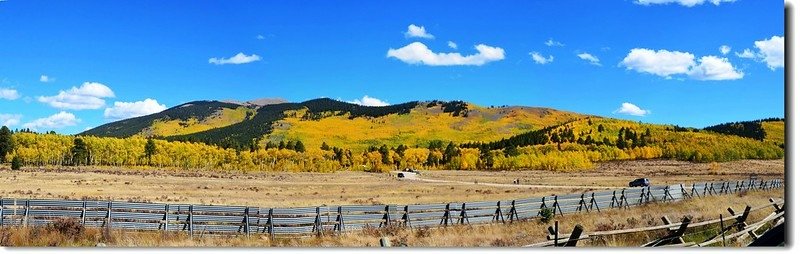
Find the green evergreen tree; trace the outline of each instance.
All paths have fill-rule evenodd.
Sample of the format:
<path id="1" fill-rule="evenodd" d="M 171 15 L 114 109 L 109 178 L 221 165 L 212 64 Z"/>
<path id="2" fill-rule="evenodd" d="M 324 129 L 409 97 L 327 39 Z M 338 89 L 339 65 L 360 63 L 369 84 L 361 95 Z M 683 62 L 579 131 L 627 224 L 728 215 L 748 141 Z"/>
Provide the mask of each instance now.
<path id="1" fill-rule="evenodd" d="M 299 140 L 295 143 L 294 150 L 298 152 L 303 153 L 305 152 L 305 148 L 304 144 L 300 141 Z"/>
<path id="2" fill-rule="evenodd" d="M 89 152 L 87 146 L 84 141 L 80 138 L 75 138 L 73 143 L 73 147 L 71 149 L 72 161 L 72 165 L 75 166 L 86 165 L 89 157 Z"/>
<path id="3" fill-rule="evenodd" d="M 18 170 L 21 168 L 22 164 L 21 160 L 19 156 L 16 156 L 12 159 L 11 164 L 11 169 L 14 170 Z"/>
<path id="4" fill-rule="evenodd" d="M 0 163 L 5 163 L 6 161 L 6 155 L 11 152 L 14 148 L 14 146 L 12 138 L 12 134 L 8 127 L 4 126 L 3 126 L 1 127 L 0 128 Z"/>
<path id="5" fill-rule="evenodd" d="M 157 150 L 156 145 L 153 139 L 148 139 L 144 149 L 145 155 L 147 157 L 148 161 L 148 166 L 152 165 L 151 164 L 151 160 L 152 156 L 156 153 Z"/>

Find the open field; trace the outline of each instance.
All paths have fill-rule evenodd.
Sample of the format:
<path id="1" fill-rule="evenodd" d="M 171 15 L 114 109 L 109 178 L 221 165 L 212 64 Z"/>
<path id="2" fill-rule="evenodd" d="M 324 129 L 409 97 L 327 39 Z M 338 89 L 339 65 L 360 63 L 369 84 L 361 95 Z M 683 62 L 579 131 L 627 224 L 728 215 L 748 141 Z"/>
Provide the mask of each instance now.
<path id="1" fill-rule="evenodd" d="M 197 172 L 161 170 L 96 168 L 80 168 L 53 169 L 25 168 L 19 171 L 0 170 L 0 179 L 3 183 L 0 193 L 4 197 L 34 198 L 124 200 L 150 202 L 240 205 L 268 207 L 285 207 L 353 204 L 408 204 L 459 201 L 505 200 L 554 194 L 563 194 L 598 189 L 603 186 L 626 187 L 629 180 L 638 177 L 649 177 L 654 185 L 707 181 L 745 179 L 750 173 L 756 173 L 765 178 L 782 178 L 784 171 L 784 162 L 779 160 L 769 161 L 751 161 L 710 164 L 706 163 L 697 164 L 673 161 L 636 161 L 599 164 L 596 169 L 577 173 L 556 173 L 548 171 L 423 171 L 421 178 L 444 181 L 436 182 L 401 180 L 387 174 L 356 172 L 316 173 L 288 173 L 282 172 L 264 173 L 218 172 L 205 171 Z M 527 187 L 532 185 L 587 186 L 580 188 Z M 507 185 L 517 178 L 522 182 L 519 186 Z M 483 184 L 498 183 L 503 185 Z"/>
<path id="2" fill-rule="evenodd" d="M 425 228 L 415 229 L 392 228 L 367 230 L 340 235 L 324 235 L 320 237 L 312 237 L 285 239 L 277 238 L 273 240 L 265 235 L 253 236 L 249 238 L 243 236 L 223 237 L 197 237 L 190 239 L 186 233 L 166 233 L 113 231 L 106 236 L 97 228 L 86 229 L 80 234 L 65 235 L 46 228 L 16 228 L 8 227 L 0 229 L 0 245 L 7 246 L 93 246 L 101 242 L 110 246 L 130 247 L 165 246 L 232 246 L 339 247 L 346 246 L 355 247 L 378 246 L 380 237 L 389 237 L 393 246 L 406 245 L 412 247 L 520 246 L 545 241 L 547 233 L 546 228 L 553 223 L 544 223 L 538 220 L 531 220 L 509 224 L 459 225 L 443 228 L 429 229 Z M 624 209 L 605 210 L 601 212 L 582 213 L 555 217 L 562 229 L 568 232 L 577 224 L 583 225 L 588 232 L 635 228 L 662 225 L 660 216 L 666 216 L 676 221 L 685 216 L 691 216 L 694 222 L 713 220 L 721 214 L 727 215 L 725 209 L 730 206 L 739 213 L 747 205 L 757 207 L 768 203 L 769 198 L 784 198 L 783 189 L 765 191 L 754 191 L 738 194 L 703 197 L 680 202 L 651 204 Z M 579 242 L 577 246 L 636 246 L 666 234 L 662 231 L 622 235 Z M 756 221 L 773 211 L 768 208 L 752 212 L 748 218 L 748 222 Z M 700 241 L 707 237 L 699 231 L 687 232 L 686 241 Z"/>

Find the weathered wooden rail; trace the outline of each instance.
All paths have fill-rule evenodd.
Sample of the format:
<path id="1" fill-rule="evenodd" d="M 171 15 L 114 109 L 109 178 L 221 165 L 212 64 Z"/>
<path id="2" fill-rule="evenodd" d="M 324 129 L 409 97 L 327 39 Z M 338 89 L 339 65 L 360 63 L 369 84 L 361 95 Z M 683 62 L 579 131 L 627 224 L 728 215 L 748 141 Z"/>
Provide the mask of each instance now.
<path id="1" fill-rule="evenodd" d="M 113 229 L 186 232 L 191 235 L 239 234 L 248 236 L 252 234 L 268 234 L 273 237 L 344 233 L 370 227 L 436 227 L 460 224 L 506 223 L 538 217 L 543 209 L 551 209 L 557 215 L 625 208 L 655 202 L 669 202 L 711 195 L 719 195 L 746 191 L 779 188 L 783 186 L 782 180 L 750 180 L 632 188 L 608 191 L 531 198 L 503 201 L 489 201 L 431 204 L 395 205 L 351 205 L 287 208 L 268 208 L 237 206 L 143 203 L 111 201 L 22 199 L 6 198 L 0 199 L 0 226 L 33 226 L 50 224 L 57 218 L 75 218 L 86 227 L 103 227 Z"/>

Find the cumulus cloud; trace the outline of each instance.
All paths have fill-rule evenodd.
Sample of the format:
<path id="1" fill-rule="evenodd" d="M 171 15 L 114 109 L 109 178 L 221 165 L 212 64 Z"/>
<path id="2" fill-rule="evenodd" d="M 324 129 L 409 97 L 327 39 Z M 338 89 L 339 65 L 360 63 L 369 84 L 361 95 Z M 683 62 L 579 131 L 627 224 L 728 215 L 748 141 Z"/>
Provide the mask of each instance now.
<path id="1" fill-rule="evenodd" d="M 44 83 L 55 82 L 56 80 L 56 78 L 50 77 L 46 75 L 41 75 L 39 81 Z"/>
<path id="2" fill-rule="evenodd" d="M 142 101 L 130 102 L 115 102 L 113 107 L 106 108 L 104 112 L 104 117 L 110 119 L 124 119 L 142 116 L 160 112 L 166 109 L 166 106 L 157 102 L 157 101 L 153 99 L 148 98 Z"/>
<path id="3" fill-rule="evenodd" d="M 19 124 L 22 117 L 22 115 L 16 114 L 0 114 L 0 126 L 5 126 L 10 127 Z"/>
<path id="4" fill-rule="evenodd" d="M 588 61 L 591 65 L 601 66 L 599 58 L 589 53 L 585 52 L 577 55 L 579 58 Z"/>
<path id="5" fill-rule="evenodd" d="M 693 67 L 687 74 L 691 78 L 699 80 L 734 80 L 743 78 L 744 73 L 735 69 L 727 58 L 721 58 L 714 56 L 704 56 L 699 59 L 699 64 Z"/>
<path id="6" fill-rule="evenodd" d="M 549 55 L 549 57 L 545 57 L 538 52 L 534 52 L 536 51 L 528 53 L 530 54 L 533 61 L 538 64 L 546 64 L 552 62 L 553 62 L 554 58 L 552 55 Z"/>
<path id="7" fill-rule="evenodd" d="M 613 113 L 618 114 L 624 114 L 636 116 L 643 116 L 651 113 L 649 112 L 651 111 L 643 109 L 638 106 L 628 102 L 624 102 L 617 110 L 613 111 Z"/>
<path id="8" fill-rule="evenodd" d="M 250 55 L 246 55 L 241 52 L 229 58 L 209 58 L 209 63 L 217 65 L 232 64 L 244 64 L 262 60 L 261 57 L 255 54 Z"/>
<path id="9" fill-rule="evenodd" d="M 663 4 L 679 4 L 688 7 L 692 7 L 698 5 L 702 5 L 707 2 L 712 4 L 718 6 L 722 3 L 729 2 L 734 2 L 737 0 L 636 0 L 635 3 L 640 5 Z"/>
<path id="10" fill-rule="evenodd" d="M 730 47 L 726 45 L 721 45 L 723 46 L 720 46 L 719 50 L 722 55 L 727 55 L 731 50 L 731 48 Z"/>
<path id="11" fill-rule="evenodd" d="M 738 57 L 742 58 L 755 59 L 756 57 L 755 52 L 750 49 L 745 49 L 741 52 L 737 52 L 735 53 Z"/>
<path id="12" fill-rule="evenodd" d="M 454 42 L 452 41 L 448 41 L 448 47 L 452 48 L 453 49 L 457 49 L 458 47 L 458 45 Z"/>
<path id="13" fill-rule="evenodd" d="M 376 98 L 370 97 L 368 95 L 364 95 L 362 99 L 357 99 L 347 102 L 364 106 L 387 106 L 390 104 L 389 103 Z"/>
<path id="14" fill-rule="evenodd" d="M 772 38 L 766 39 L 754 42 L 755 47 L 758 49 L 758 54 L 753 54 L 752 50 L 749 55 L 749 58 L 755 59 L 762 62 L 766 63 L 768 67 L 772 70 L 776 70 L 778 68 L 784 68 L 784 36 L 773 36 Z M 750 49 L 746 49 L 745 51 L 745 52 Z"/>
<path id="15" fill-rule="evenodd" d="M 80 110 L 89 109 L 98 109 L 104 106 L 105 102 L 104 98 L 114 97 L 115 96 L 113 92 L 110 88 L 103 84 L 95 82 L 85 82 L 79 87 L 73 87 L 66 91 L 62 90 L 56 96 L 39 96 L 38 101 L 49 105 L 55 108 L 62 109 Z"/>
<path id="16" fill-rule="evenodd" d="M 560 42 L 556 41 L 551 38 L 548 39 L 548 40 L 544 42 L 545 45 L 551 47 L 552 47 L 556 46 L 561 47 L 565 45 Z"/>
<path id="17" fill-rule="evenodd" d="M 459 53 L 436 53 L 432 51 L 424 44 L 420 42 L 414 42 L 406 46 L 398 49 L 389 49 L 387 53 L 387 57 L 392 57 L 409 64 L 421 64 L 433 66 L 471 65 L 478 66 L 491 62 L 505 59 L 505 53 L 504 49 L 498 47 L 494 47 L 482 44 L 476 45 L 475 49 L 479 52 L 476 54 L 464 56 Z"/>
<path id="18" fill-rule="evenodd" d="M 405 37 L 408 38 L 413 38 L 415 37 L 429 39 L 434 39 L 435 37 L 431 34 L 427 33 L 425 27 L 423 26 L 417 26 L 414 24 L 409 24 L 407 32 L 406 30 Z"/>
<path id="19" fill-rule="evenodd" d="M 19 98 L 20 96 L 17 90 L 9 88 L 0 88 L 0 99 L 15 100 Z"/>
<path id="20" fill-rule="evenodd" d="M 684 74 L 694 79 L 701 80 L 730 80 L 741 79 L 744 75 L 744 73 L 736 69 L 727 59 L 714 56 L 705 56 L 700 58 L 698 64 L 693 54 L 686 52 L 661 50 L 655 51 L 650 49 L 636 48 L 630 51 L 620 64 L 628 70 L 634 70 L 638 72 L 652 74 L 666 78 L 671 78 L 672 75 Z"/>
<path id="21" fill-rule="evenodd" d="M 58 113 L 45 118 L 40 118 L 33 121 L 24 124 L 23 127 L 28 128 L 35 130 L 44 129 L 58 129 L 66 127 L 78 125 L 77 124 L 81 121 L 72 114 L 67 112 L 62 111 Z"/>
<path id="22" fill-rule="evenodd" d="M 262 40 L 266 38 L 262 35 L 260 34 L 256 36 L 257 41 L 258 40 Z"/>

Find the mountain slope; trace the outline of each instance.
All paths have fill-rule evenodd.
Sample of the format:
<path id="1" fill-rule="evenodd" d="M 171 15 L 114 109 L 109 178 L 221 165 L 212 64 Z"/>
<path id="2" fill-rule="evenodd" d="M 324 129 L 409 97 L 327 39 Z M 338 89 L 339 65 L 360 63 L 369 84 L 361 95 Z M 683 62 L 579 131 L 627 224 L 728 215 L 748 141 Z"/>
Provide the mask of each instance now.
<path id="1" fill-rule="evenodd" d="M 196 141 L 228 147 L 246 147 L 257 142 L 262 147 L 267 142 L 279 142 L 285 140 L 301 140 L 311 147 L 318 147 L 324 142 L 336 146 L 363 149 L 371 145 L 425 145 L 432 140 L 443 140 L 460 142 L 475 141 L 488 141 L 584 117 L 580 114 L 544 108 L 522 107 L 482 107 L 461 101 L 445 101 L 412 102 L 380 107 L 364 106 L 323 98 L 297 103 L 278 103 L 259 105 L 207 101 L 189 102 L 155 114 L 111 123 L 86 131 L 80 135 L 115 137 L 161 137 L 168 140 Z"/>
<path id="2" fill-rule="evenodd" d="M 244 120 L 246 114 L 247 108 L 237 104 L 214 101 L 195 101 L 176 106 L 155 114 L 126 119 L 102 125 L 78 134 L 106 137 L 129 137 L 137 135 L 146 136 L 165 136 L 174 135 L 174 133 L 190 133 L 206 129 L 222 127 Z M 209 125 L 206 127 L 194 127 L 198 124 Z M 221 119 L 224 121 L 217 121 Z"/>

